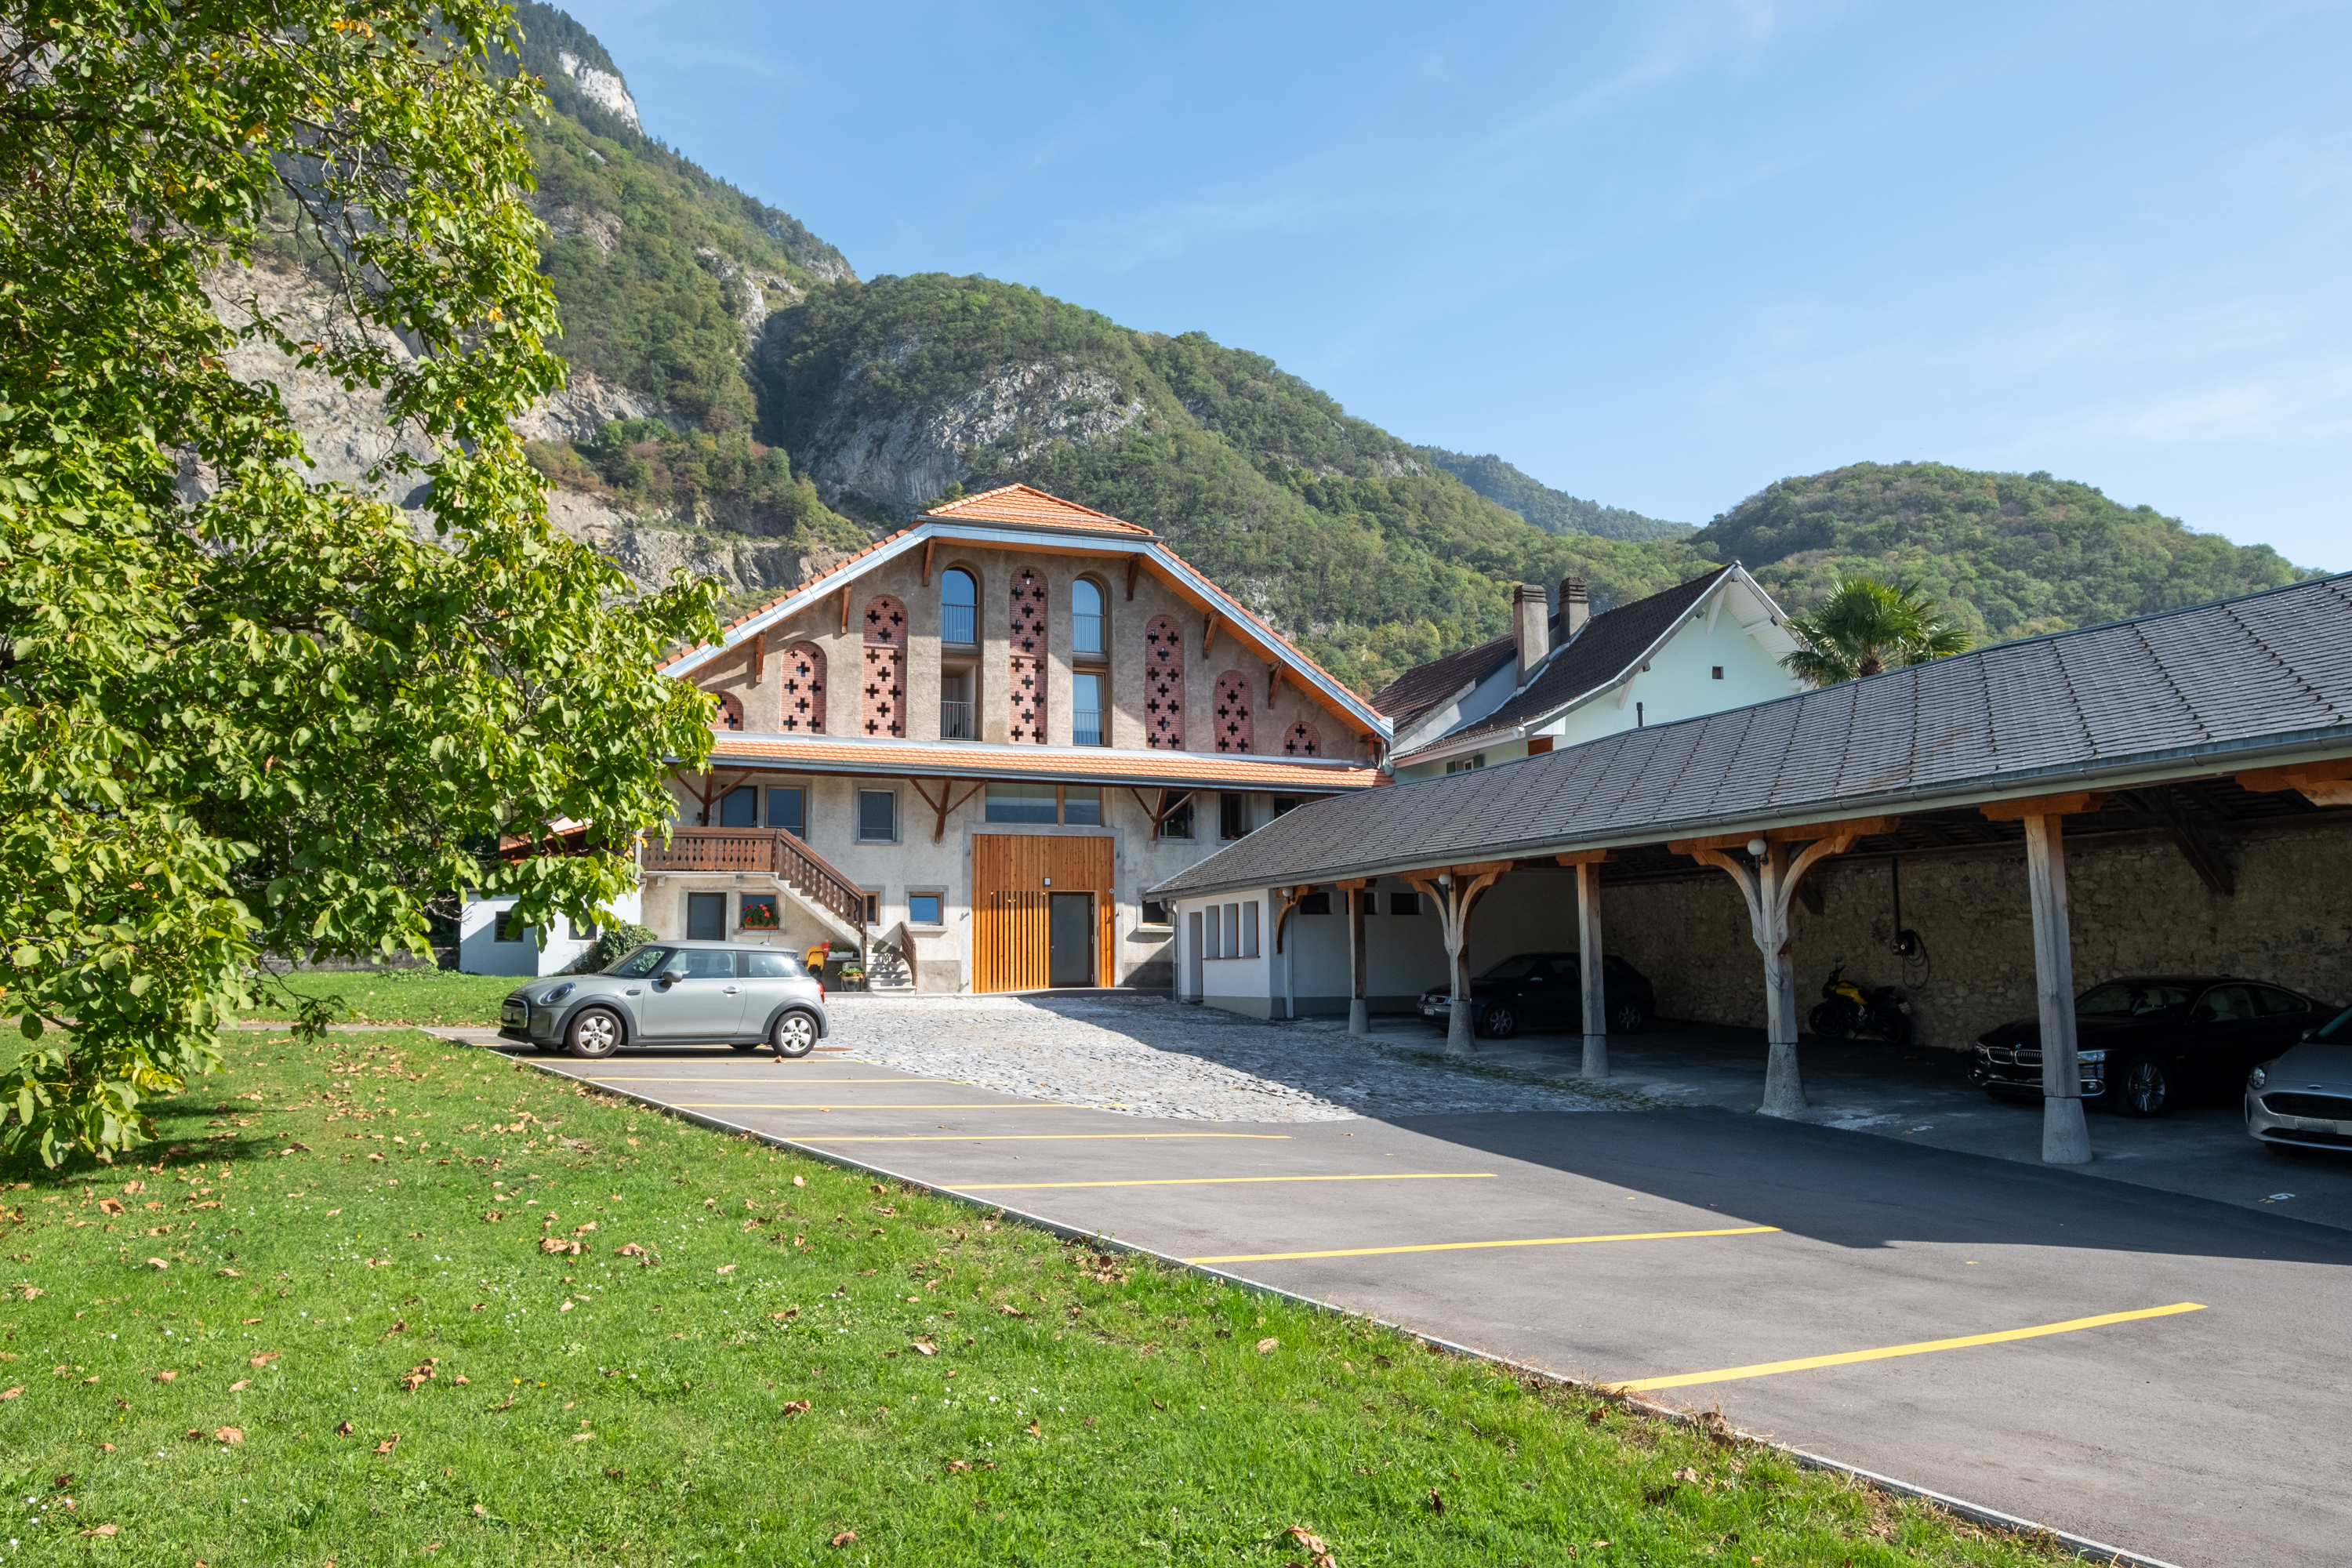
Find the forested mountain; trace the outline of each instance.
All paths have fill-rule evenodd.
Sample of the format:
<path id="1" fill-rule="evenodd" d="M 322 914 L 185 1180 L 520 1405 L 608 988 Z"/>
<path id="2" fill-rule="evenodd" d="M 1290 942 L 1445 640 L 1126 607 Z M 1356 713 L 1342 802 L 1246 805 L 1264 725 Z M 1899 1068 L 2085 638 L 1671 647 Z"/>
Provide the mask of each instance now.
<path id="1" fill-rule="evenodd" d="M 1636 540 L 1685 537 L 1695 531 L 1696 525 L 1665 521 L 1627 510 L 1574 497 L 1544 485 L 1496 455 L 1469 456 L 1436 447 L 1417 448 L 1422 458 L 1455 475 L 1473 489 L 1549 532 Z"/>
<path id="2" fill-rule="evenodd" d="M 721 574 L 738 594 L 772 592 L 943 497 L 1018 479 L 1154 528 L 1349 681 L 1375 689 L 1409 665 L 1507 630 L 1510 584 L 1583 574 L 1602 606 L 1656 591 L 1721 561 L 1739 558 L 1793 610 L 1810 606 L 1843 570 L 1917 579 L 1988 636 L 2009 637 L 2141 612 L 2292 579 L 2297 572 L 2268 549 L 2242 549 L 2075 483 L 1915 464 L 1865 464 L 1776 483 L 1698 531 L 1550 490 L 1504 461 L 1406 444 L 1263 357 L 1192 334 L 1141 333 L 1030 288 L 971 276 L 855 277 L 845 258 L 790 216 L 717 180 L 645 133 L 616 64 L 568 15 L 525 0 L 523 66 L 546 80 L 555 111 L 537 134 L 547 268 L 562 306 L 574 385 L 531 431 L 533 458 L 561 486 L 552 511 L 648 577 L 680 561 Z"/>

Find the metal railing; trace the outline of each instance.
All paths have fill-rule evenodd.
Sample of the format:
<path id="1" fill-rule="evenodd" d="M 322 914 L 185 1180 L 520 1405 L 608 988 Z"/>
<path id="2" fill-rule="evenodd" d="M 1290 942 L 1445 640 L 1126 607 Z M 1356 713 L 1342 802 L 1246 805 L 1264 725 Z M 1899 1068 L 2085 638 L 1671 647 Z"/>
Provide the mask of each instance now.
<path id="1" fill-rule="evenodd" d="M 1103 652 L 1103 618 L 1098 615 L 1088 615 L 1081 613 L 1073 616 L 1073 651 L 1081 654 L 1099 654 Z"/>
<path id="2" fill-rule="evenodd" d="M 942 605 L 941 640 L 946 643 L 959 645 L 971 645 L 975 643 L 975 605 Z"/>
<path id="3" fill-rule="evenodd" d="M 1103 742 L 1102 715 L 1099 710 L 1081 710 L 1073 711 L 1073 743 L 1078 745 L 1101 745 Z"/>
<path id="4" fill-rule="evenodd" d="M 806 898 L 856 929 L 865 924 L 866 892 L 819 856 L 798 837 L 784 829 L 679 827 L 667 846 L 649 839 L 643 849 L 643 868 L 649 873 L 752 873 L 776 876 Z"/>
<path id="5" fill-rule="evenodd" d="M 940 704 L 940 737 L 947 740 L 970 740 L 973 738 L 971 703 L 968 701 L 943 700 Z"/>

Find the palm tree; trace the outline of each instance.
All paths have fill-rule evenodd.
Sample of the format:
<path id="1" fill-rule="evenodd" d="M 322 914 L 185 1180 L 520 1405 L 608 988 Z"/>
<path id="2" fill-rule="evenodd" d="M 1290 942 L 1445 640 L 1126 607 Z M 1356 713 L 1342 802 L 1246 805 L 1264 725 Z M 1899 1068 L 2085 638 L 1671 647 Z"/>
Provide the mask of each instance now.
<path id="1" fill-rule="evenodd" d="M 1916 581 L 1892 587 L 1868 577 L 1843 577 L 1829 599 L 1812 615 L 1792 617 L 1788 626 L 1803 646 L 1780 660 L 1786 669 L 1818 688 L 1963 652 L 1973 643 L 1969 632 L 1948 619 L 1939 605 L 1920 595 Z"/>

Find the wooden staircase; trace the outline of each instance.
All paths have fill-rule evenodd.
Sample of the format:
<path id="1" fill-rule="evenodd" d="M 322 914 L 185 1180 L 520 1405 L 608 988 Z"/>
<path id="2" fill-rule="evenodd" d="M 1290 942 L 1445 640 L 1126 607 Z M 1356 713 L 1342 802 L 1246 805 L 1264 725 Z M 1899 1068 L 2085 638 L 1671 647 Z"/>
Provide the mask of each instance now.
<path id="1" fill-rule="evenodd" d="M 750 874 L 773 877 L 786 894 L 835 934 L 858 946 L 863 955 L 867 942 L 865 892 L 790 831 L 777 828 L 677 827 L 667 846 L 647 837 L 642 849 L 641 868 L 647 874 Z"/>

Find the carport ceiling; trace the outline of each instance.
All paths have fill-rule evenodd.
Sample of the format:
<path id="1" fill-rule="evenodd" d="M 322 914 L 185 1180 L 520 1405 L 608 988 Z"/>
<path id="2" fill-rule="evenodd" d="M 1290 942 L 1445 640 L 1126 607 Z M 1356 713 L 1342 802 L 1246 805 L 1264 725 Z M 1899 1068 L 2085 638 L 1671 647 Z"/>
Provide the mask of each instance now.
<path id="1" fill-rule="evenodd" d="M 2170 841 L 2214 891 L 2233 892 L 2223 850 L 2231 838 L 2283 831 L 2352 827 L 2352 808 L 2315 806 L 2295 790 L 2250 792 L 2224 773 L 2108 794 L 2097 811 L 2067 816 L 2065 834 L 2069 849 Z M 2020 820 L 1990 821 L 1974 807 L 1906 814 L 1894 832 L 1864 837 L 1835 864 L 1895 856 L 1920 862 L 2024 854 L 2024 824 Z M 1604 884 L 1713 879 L 1721 873 L 1668 851 L 1664 842 L 1620 849 L 1601 869 Z M 1553 867 L 1547 859 L 1521 863 L 1528 870 Z"/>

